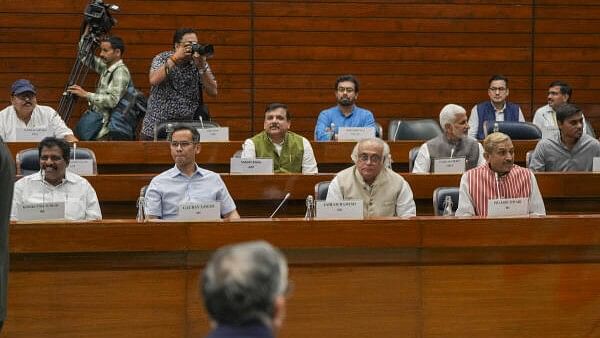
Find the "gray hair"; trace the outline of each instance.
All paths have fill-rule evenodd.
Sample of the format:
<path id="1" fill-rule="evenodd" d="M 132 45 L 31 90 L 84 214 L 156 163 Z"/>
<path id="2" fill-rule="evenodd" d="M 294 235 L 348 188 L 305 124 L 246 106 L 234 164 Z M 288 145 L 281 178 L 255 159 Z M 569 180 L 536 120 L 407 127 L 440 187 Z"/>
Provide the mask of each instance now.
<path id="1" fill-rule="evenodd" d="M 391 169 L 391 165 L 392 161 L 390 149 L 389 145 L 386 142 L 379 138 L 370 138 L 366 139 L 363 139 L 358 142 L 353 149 L 351 154 L 351 158 L 356 165 L 358 158 L 359 152 L 359 147 L 366 143 L 372 142 L 380 145 L 383 149 L 382 157 L 384 166 Z"/>
<path id="2" fill-rule="evenodd" d="M 455 123 L 456 115 L 462 113 L 466 114 L 466 110 L 462 106 L 454 104 L 447 104 L 441 109 L 439 117 L 439 121 L 442 128 L 445 131 L 445 125 Z"/>
<path id="3" fill-rule="evenodd" d="M 209 314 L 217 323 L 238 326 L 260 321 L 269 326 L 274 314 L 274 303 L 277 297 L 286 293 L 288 285 L 288 271 L 286 259 L 280 251 L 265 241 L 253 241 L 222 247 L 214 253 L 204 270 L 201 288 L 206 309 Z"/>

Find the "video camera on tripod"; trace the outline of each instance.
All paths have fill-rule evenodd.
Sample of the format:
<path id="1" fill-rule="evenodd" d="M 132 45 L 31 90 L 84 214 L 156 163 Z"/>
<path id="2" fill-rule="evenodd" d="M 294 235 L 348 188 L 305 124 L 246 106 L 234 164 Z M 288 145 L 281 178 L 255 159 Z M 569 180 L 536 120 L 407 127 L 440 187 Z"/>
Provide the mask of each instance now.
<path id="1" fill-rule="evenodd" d="M 84 21 L 90 28 L 90 32 L 96 35 L 108 34 L 117 21 L 111 15 L 111 11 L 119 11 L 119 5 L 105 3 L 101 0 L 92 0 L 85 9 L 84 14 Z"/>

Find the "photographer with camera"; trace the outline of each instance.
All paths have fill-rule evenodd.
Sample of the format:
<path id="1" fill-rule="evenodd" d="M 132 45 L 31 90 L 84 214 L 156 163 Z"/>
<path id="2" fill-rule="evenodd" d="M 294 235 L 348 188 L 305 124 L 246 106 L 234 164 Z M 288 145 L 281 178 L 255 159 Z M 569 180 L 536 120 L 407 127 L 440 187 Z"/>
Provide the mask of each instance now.
<path id="1" fill-rule="evenodd" d="M 199 44 L 196 33 L 191 28 L 181 28 L 176 31 L 173 38 L 174 50 L 163 52 L 154 57 L 150 70 L 149 79 L 151 87 L 146 114 L 143 121 L 143 125 L 140 137 L 143 140 L 150 140 L 154 138 L 154 128 L 157 123 L 173 120 L 211 119 L 203 100 L 203 90 L 211 97 L 217 96 L 217 82 L 206 59 L 212 56 L 213 50 L 212 45 Z"/>
<path id="2" fill-rule="evenodd" d="M 102 122 L 99 131 L 89 131 L 86 135 L 77 128 L 76 130 L 81 140 L 105 140 L 109 139 L 109 130 L 108 125 L 111 113 L 125 93 L 131 80 L 131 76 L 127 66 L 123 63 L 122 58 L 125 48 L 123 40 L 116 36 L 105 37 L 100 40 L 100 52 L 99 56 L 88 56 L 83 46 L 86 35 L 91 33 L 89 25 L 83 34 L 79 44 L 79 60 L 100 75 L 96 89 L 94 93 L 87 91 L 80 86 L 75 84 L 69 86 L 67 90 L 70 93 L 87 100 L 89 104 L 89 110 L 85 114 L 96 113 L 102 114 Z"/>

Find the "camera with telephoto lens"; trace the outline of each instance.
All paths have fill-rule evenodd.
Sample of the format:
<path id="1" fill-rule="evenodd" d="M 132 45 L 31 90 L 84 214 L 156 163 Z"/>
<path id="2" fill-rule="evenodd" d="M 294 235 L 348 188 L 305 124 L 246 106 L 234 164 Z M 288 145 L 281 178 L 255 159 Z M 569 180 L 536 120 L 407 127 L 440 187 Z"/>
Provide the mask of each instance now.
<path id="1" fill-rule="evenodd" d="M 191 50 L 192 54 L 197 53 L 201 56 L 207 57 L 211 57 L 214 53 L 214 49 L 213 45 L 209 44 L 204 44 L 192 43 L 191 46 Z"/>

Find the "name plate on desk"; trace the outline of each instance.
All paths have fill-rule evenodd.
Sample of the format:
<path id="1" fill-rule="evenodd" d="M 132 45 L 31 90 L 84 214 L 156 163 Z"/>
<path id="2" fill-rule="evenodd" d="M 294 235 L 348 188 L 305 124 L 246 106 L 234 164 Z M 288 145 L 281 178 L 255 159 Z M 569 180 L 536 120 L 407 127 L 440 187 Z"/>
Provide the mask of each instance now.
<path id="1" fill-rule="evenodd" d="M 91 159 L 71 159 L 69 163 L 68 170 L 81 176 L 89 176 L 94 175 L 93 164 L 93 160 Z"/>
<path id="2" fill-rule="evenodd" d="M 526 216 L 529 214 L 528 209 L 528 198 L 508 198 L 506 199 L 492 199 L 488 200 L 488 217 L 515 216 Z"/>
<path id="3" fill-rule="evenodd" d="M 369 138 L 375 138 L 375 129 L 371 127 L 338 127 L 337 141 L 356 141 Z"/>
<path id="4" fill-rule="evenodd" d="M 65 219 L 65 202 L 47 202 L 45 203 L 29 203 L 20 205 L 17 211 L 19 221 L 42 220 L 54 220 Z"/>
<path id="5" fill-rule="evenodd" d="M 344 200 L 342 201 L 316 201 L 316 219 L 363 219 L 363 200 Z"/>
<path id="6" fill-rule="evenodd" d="M 230 173 L 258 174 L 273 174 L 273 159 L 269 158 L 264 158 L 246 159 L 234 157 L 230 161 Z"/>
<path id="7" fill-rule="evenodd" d="M 466 168 L 466 161 L 465 157 L 456 157 L 452 158 L 435 158 L 433 162 L 433 173 L 463 173 Z"/>
<path id="8" fill-rule="evenodd" d="M 34 127 L 32 128 L 16 128 L 16 140 L 25 142 L 26 141 L 35 142 L 39 142 L 44 138 L 48 136 L 48 127 Z"/>
<path id="9" fill-rule="evenodd" d="M 594 157 L 593 160 L 593 166 L 592 171 L 595 172 L 600 172 L 600 157 Z"/>
<path id="10" fill-rule="evenodd" d="M 187 202 L 183 202 L 179 205 L 178 214 L 176 218 L 178 220 L 186 221 L 209 220 L 221 220 L 220 207 L 220 202 L 214 201 L 209 201 L 193 202 L 189 201 Z"/>
<path id="11" fill-rule="evenodd" d="M 229 141 L 229 127 L 214 127 L 212 128 L 199 128 L 197 129 L 200 135 L 201 142 L 225 142 Z"/>

